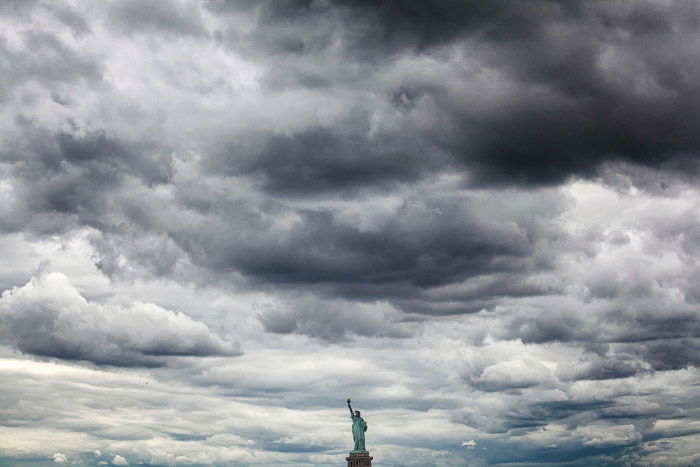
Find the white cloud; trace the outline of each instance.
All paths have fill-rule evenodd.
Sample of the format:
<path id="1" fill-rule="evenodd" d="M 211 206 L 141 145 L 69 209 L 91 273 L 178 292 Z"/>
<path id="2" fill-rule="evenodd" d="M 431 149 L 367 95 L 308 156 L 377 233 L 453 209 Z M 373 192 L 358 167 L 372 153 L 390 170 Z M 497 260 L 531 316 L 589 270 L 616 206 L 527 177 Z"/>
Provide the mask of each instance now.
<path id="1" fill-rule="evenodd" d="M 4 291 L 0 299 L 0 315 L 4 318 L 1 327 L 5 339 L 26 353 L 70 359 L 81 359 L 118 365 L 157 364 L 163 356 L 192 355 L 234 355 L 238 351 L 234 344 L 224 342 L 202 323 L 192 320 L 188 315 L 167 310 L 154 304 L 137 302 L 126 305 L 108 304 L 104 305 L 86 300 L 70 282 L 66 275 L 59 273 L 48 273 L 32 279 L 23 286 Z"/>
<path id="2" fill-rule="evenodd" d="M 468 448 L 475 448 L 477 445 L 477 443 L 474 439 L 462 442 L 461 446 Z"/>
<path id="3" fill-rule="evenodd" d="M 118 454 L 116 454 L 112 460 L 112 464 L 120 466 L 124 466 L 129 465 L 129 462 L 122 456 Z"/>
<path id="4" fill-rule="evenodd" d="M 62 453 L 56 453 L 52 455 L 53 459 L 53 462 L 61 464 L 65 464 L 69 461 L 66 455 Z"/>

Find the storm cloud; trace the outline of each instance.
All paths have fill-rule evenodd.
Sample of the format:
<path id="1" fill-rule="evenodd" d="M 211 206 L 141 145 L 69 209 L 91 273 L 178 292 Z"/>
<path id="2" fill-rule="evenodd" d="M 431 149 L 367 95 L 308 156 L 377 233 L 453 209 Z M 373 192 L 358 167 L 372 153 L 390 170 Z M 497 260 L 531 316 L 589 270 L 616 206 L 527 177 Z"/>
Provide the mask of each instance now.
<path id="1" fill-rule="evenodd" d="M 524 1 L 174 0 L 170 2 L 3 2 L 0 9 L 0 212 L 0 385 L 9 402 L 0 409 L 0 463 L 152 464 L 335 465 L 349 445 L 344 400 L 351 393 L 369 422 L 368 443 L 376 460 L 387 465 L 593 464 L 614 465 L 695 464 L 700 435 L 697 391 L 700 359 L 700 192 L 696 186 L 699 148 L 698 8 L 692 1 Z"/>
<path id="2" fill-rule="evenodd" d="M 288 143 L 290 156 L 280 160 L 297 162 L 285 172 L 291 175 L 303 169 L 314 175 L 312 183 L 296 176 L 302 190 L 343 186 L 325 179 L 323 168 L 338 163 L 345 158 L 341 154 L 368 138 L 372 148 L 353 158 L 353 166 L 334 165 L 335 179 L 352 179 L 365 155 L 389 144 L 389 148 L 402 148 L 392 159 L 405 161 L 443 156 L 471 175 L 471 184 L 539 185 L 563 182 L 569 176 L 594 177 L 601 165 L 610 161 L 629 161 L 651 167 L 696 171 L 698 140 L 695 130 L 699 114 L 692 45 L 697 40 L 697 10 L 692 2 L 437 1 L 439 2 L 263 2 L 257 5 L 256 44 L 266 44 L 275 58 L 268 70 L 277 86 L 308 89 L 312 94 L 319 86 L 330 91 L 340 85 L 352 93 L 375 92 L 372 104 L 356 100 L 351 107 L 354 114 L 386 112 L 382 107 L 394 104 L 397 115 L 390 117 L 401 124 L 390 128 L 375 128 L 338 149 L 336 142 L 344 128 L 322 128 L 327 137 L 308 138 L 306 129 Z M 398 164 L 393 177 L 382 166 L 363 180 L 382 176 L 392 178 L 405 176 L 406 168 Z M 265 178 L 281 178 L 279 161 L 270 164 Z M 297 148 L 306 146 L 308 157 L 299 160 Z M 276 135 L 267 144 L 263 154 L 275 148 Z M 421 143 L 406 147 L 418 131 Z M 257 171 L 270 157 L 256 158 Z M 218 13 L 224 8 L 213 1 L 211 10 Z M 366 162 L 364 167 L 373 168 L 376 158 Z M 330 162 L 323 153 L 333 152 Z"/>

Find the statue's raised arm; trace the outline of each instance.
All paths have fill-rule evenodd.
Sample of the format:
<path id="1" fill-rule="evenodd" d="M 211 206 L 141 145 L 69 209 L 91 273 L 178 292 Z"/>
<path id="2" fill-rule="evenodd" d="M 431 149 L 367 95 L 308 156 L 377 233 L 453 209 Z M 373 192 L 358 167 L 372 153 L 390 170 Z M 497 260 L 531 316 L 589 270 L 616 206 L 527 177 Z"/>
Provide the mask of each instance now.
<path id="1" fill-rule="evenodd" d="M 351 407 L 351 399 L 349 398 L 347 399 L 347 403 L 350 413 L 351 417 L 355 416 L 354 415 L 353 411 Z"/>

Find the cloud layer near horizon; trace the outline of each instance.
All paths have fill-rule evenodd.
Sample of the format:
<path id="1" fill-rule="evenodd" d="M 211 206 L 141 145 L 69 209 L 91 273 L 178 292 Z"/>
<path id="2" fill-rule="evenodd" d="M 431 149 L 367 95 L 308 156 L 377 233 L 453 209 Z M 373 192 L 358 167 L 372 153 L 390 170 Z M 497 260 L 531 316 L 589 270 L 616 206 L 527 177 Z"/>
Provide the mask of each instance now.
<path id="1" fill-rule="evenodd" d="M 130 1 L 90 3 L 11 0 L 0 5 L 0 141 L 0 286 L 0 343 L 3 392 L 15 403 L 0 413 L 0 458 L 13 462 L 147 464 L 335 465 L 349 446 L 342 401 L 351 391 L 370 421 L 368 443 L 381 465 L 485 465 L 499 463 L 693 464 L 700 434 L 697 392 L 700 357 L 700 193 L 695 185 L 700 151 L 697 59 L 699 11 L 691 1 L 315 1 L 177 0 L 169 3 Z M 25 397 L 22 388 L 39 375 L 49 375 Z M 66 401 L 78 391 L 81 407 Z"/>

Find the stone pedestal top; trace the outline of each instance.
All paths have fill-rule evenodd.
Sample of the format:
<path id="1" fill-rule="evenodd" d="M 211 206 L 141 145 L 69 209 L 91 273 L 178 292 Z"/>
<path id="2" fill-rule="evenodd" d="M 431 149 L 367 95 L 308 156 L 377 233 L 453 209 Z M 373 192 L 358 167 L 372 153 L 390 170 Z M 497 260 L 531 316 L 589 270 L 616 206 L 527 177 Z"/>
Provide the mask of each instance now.
<path id="1" fill-rule="evenodd" d="M 369 456 L 369 452 L 364 452 L 360 453 L 356 452 L 351 452 L 348 457 L 346 457 L 347 463 L 348 461 L 347 467 L 371 467 L 371 464 L 373 457 Z"/>

